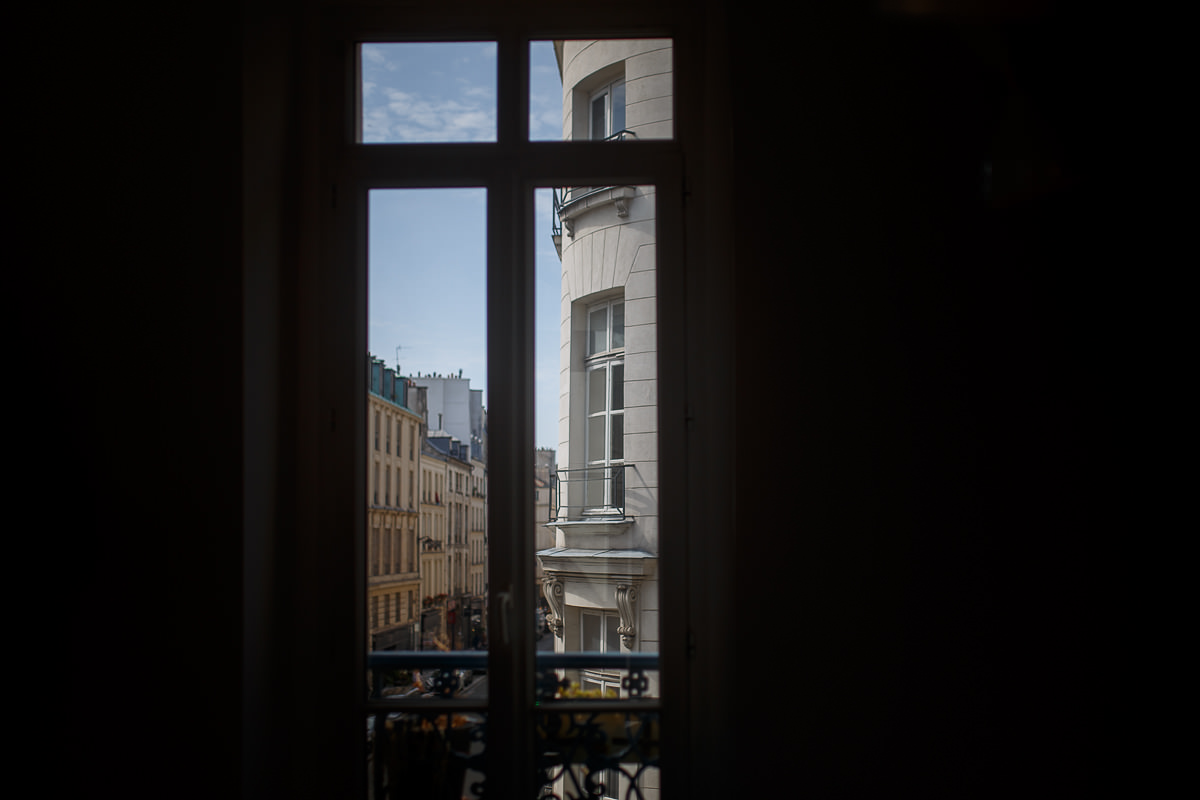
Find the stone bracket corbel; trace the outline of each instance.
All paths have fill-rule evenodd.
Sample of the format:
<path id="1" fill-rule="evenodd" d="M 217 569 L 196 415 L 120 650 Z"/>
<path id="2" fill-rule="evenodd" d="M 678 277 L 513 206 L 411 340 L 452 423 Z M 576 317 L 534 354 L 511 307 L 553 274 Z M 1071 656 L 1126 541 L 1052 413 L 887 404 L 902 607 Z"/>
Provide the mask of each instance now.
<path id="1" fill-rule="evenodd" d="M 543 593 L 550 606 L 551 611 L 546 620 L 547 626 L 557 638 L 563 639 L 564 595 L 564 584 L 560 577 L 548 577 L 542 584 Z"/>
<path id="2" fill-rule="evenodd" d="M 636 584 L 619 584 L 616 590 L 616 602 L 620 623 L 617 629 L 624 647 L 632 650 L 637 634 L 636 623 L 638 588 Z"/>

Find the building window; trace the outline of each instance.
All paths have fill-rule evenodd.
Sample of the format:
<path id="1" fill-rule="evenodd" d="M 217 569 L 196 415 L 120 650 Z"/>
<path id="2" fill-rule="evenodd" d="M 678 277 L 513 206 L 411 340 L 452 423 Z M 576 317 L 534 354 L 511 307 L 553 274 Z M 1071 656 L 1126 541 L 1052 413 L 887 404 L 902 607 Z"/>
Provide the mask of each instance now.
<path id="1" fill-rule="evenodd" d="M 613 469 L 624 461 L 624 302 L 616 301 L 588 308 L 586 379 L 586 438 L 585 447 L 588 470 L 586 477 L 586 504 L 589 509 L 603 509 L 623 505 L 621 472 Z"/>
<path id="2" fill-rule="evenodd" d="M 589 124 L 590 138 L 594 140 L 603 140 L 620 134 L 625 128 L 625 82 L 623 78 L 605 85 L 591 94 L 589 102 Z"/>
<path id="3" fill-rule="evenodd" d="M 591 307 L 588 313 L 588 343 L 587 354 L 588 358 L 624 349 L 624 301 L 615 301 Z"/>
<path id="4" fill-rule="evenodd" d="M 381 570 L 382 574 L 388 574 L 391 558 L 391 528 L 384 530 L 381 542 Z"/>

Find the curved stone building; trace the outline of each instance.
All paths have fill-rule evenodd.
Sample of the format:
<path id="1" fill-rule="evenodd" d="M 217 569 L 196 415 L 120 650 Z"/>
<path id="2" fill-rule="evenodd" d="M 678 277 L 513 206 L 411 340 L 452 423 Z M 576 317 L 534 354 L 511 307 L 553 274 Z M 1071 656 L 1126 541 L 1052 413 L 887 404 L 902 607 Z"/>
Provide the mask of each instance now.
<path id="1" fill-rule="evenodd" d="M 657 652 L 659 623 L 657 582 L 658 540 L 657 488 L 658 484 L 655 221 L 655 187 L 622 185 L 561 188 L 555 191 L 556 238 L 562 262 L 559 440 L 556 492 L 557 511 L 551 524 L 555 546 L 538 552 L 556 651 Z M 672 50 L 670 40 L 556 41 L 555 47 L 563 80 L 563 133 L 566 140 L 606 140 L 621 148 L 639 140 L 669 138 L 672 134 Z M 585 690 L 620 691 L 619 675 L 601 670 L 580 670 L 574 677 Z M 651 675 L 648 693 L 658 693 L 657 676 Z"/>

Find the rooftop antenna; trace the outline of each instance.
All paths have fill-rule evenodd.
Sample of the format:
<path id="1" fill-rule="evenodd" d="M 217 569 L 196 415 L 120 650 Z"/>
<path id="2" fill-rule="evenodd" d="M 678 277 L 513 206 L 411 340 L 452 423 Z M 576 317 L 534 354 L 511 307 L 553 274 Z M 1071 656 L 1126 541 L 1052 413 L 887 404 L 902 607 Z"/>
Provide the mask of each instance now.
<path id="1" fill-rule="evenodd" d="M 396 366 L 395 370 L 397 375 L 401 374 L 400 368 L 399 357 L 399 353 L 402 348 L 398 345 L 395 349 Z"/>

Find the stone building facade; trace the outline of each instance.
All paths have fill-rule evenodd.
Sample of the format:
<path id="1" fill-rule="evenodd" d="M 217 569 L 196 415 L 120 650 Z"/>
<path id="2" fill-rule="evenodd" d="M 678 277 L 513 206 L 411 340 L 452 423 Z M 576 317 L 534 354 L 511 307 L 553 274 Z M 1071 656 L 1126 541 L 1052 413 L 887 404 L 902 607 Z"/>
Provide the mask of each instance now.
<path id="1" fill-rule="evenodd" d="M 419 409 L 422 392 L 377 359 L 368 358 L 368 447 L 369 461 L 367 473 L 367 606 L 368 644 L 374 650 L 409 649 L 414 646 L 414 625 L 421 600 L 419 579 L 417 489 L 422 418 Z"/>
<path id="2" fill-rule="evenodd" d="M 557 651 L 657 651 L 659 618 L 656 575 L 658 554 L 657 493 L 658 478 L 655 242 L 655 188 L 651 186 L 567 187 L 556 192 L 555 210 L 561 226 L 562 293 L 557 512 L 549 527 L 554 533 L 554 545 L 537 553 Z M 564 139 L 606 139 L 618 148 L 633 140 L 670 137 L 672 121 L 671 42 L 662 40 L 560 41 L 555 44 L 563 79 Z M 579 676 L 583 688 L 613 689 L 613 675 L 584 670 Z M 657 692 L 657 680 L 651 675 L 651 692 Z"/>

